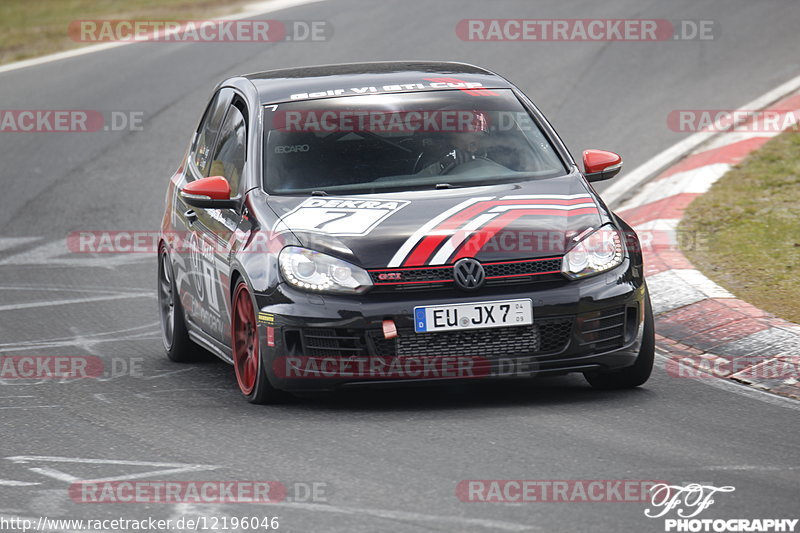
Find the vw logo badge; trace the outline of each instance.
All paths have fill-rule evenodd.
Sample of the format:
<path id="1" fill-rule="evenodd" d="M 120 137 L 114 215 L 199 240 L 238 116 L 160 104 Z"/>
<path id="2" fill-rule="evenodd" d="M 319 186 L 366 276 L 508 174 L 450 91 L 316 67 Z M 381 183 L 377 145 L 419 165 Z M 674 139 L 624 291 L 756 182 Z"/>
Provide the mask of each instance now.
<path id="1" fill-rule="evenodd" d="M 481 287 L 485 280 L 485 273 L 481 263 L 472 258 L 463 258 L 456 262 L 454 266 L 454 279 L 457 286 L 462 289 L 467 290 L 475 290 Z"/>

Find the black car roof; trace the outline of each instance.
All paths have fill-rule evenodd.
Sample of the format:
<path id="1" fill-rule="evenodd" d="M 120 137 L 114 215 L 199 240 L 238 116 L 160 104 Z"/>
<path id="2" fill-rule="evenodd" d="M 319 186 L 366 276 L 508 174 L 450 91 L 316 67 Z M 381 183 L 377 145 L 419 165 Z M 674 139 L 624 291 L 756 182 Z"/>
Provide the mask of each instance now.
<path id="1" fill-rule="evenodd" d="M 375 94 L 399 91 L 392 86 L 401 86 L 403 91 L 448 89 L 457 88 L 459 83 L 466 84 L 468 88 L 510 88 L 511 84 L 501 77 L 489 71 L 473 65 L 453 62 L 406 62 L 377 62 L 338 64 L 281 69 L 249 74 L 243 77 L 252 82 L 258 92 L 262 104 L 360 94 L 354 88 L 361 89 L 368 88 L 369 94 Z"/>

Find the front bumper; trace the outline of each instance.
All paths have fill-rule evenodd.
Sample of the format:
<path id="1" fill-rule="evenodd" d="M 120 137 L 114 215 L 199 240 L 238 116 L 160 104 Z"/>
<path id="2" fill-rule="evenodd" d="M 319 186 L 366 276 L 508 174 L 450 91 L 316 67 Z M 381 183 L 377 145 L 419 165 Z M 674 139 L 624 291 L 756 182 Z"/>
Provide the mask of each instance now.
<path id="1" fill-rule="evenodd" d="M 348 297 L 305 293 L 282 283 L 270 294 L 257 294 L 262 360 L 269 368 L 268 376 L 273 386 L 285 390 L 326 390 L 348 387 L 476 379 L 506 379 L 558 373 L 613 370 L 632 365 L 638 355 L 643 329 L 645 287 L 640 268 L 627 260 L 613 271 L 582 280 L 570 281 L 561 278 L 510 286 L 490 287 L 471 293 L 454 290 L 387 292 L 375 292 Z M 413 307 L 428 305 L 487 301 L 514 298 L 532 298 L 534 313 L 534 326 L 496 328 L 440 333 L 415 334 L 413 326 Z M 386 339 L 383 329 L 384 320 L 391 320 L 397 329 L 398 338 Z"/>

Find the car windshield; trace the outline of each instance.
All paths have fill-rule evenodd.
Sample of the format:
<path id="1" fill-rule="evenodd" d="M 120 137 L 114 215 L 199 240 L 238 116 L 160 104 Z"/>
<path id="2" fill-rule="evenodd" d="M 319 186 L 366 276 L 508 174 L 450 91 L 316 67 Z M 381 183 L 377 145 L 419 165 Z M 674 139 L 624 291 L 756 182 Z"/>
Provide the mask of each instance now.
<path id="1" fill-rule="evenodd" d="M 461 187 L 553 177 L 565 174 L 564 165 L 551 144 L 511 90 L 449 90 L 409 93 L 364 95 L 278 104 L 264 108 L 264 173 L 266 190 L 273 194 L 336 193 L 365 194 L 383 191 Z"/>

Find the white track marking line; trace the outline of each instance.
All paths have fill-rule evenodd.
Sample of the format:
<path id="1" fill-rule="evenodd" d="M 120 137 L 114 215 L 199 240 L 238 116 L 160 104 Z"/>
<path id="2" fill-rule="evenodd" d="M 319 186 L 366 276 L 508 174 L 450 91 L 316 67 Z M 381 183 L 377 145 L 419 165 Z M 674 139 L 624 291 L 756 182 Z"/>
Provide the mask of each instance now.
<path id="1" fill-rule="evenodd" d="M 12 291 L 16 290 L 23 291 L 44 291 L 67 292 L 113 294 L 133 293 L 136 294 L 151 290 L 149 288 L 133 287 L 107 287 L 107 288 L 92 286 L 87 287 L 75 286 L 66 287 L 62 286 L 22 285 L 16 285 L 12 286 L 4 285 L 0 285 L 0 290 L 5 290 Z"/>
<path id="2" fill-rule="evenodd" d="M 642 184 L 677 160 L 716 136 L 725 133 L 711 132 L 698 132 L 666 149 L 630 172 L 625 174 L 615 183 L 600 194 L 606 203 L 615 208 L 619 201 Z M 761 109 L 779 100 L 800 89 L 800 75 L 766 93 L 738 109 L 738 111 Z"/>
<path id="3" fill-rule="evenodd" d="M 87 341 L 85 337 L 76 337 L 68 341 L 50 342 L 23 343 L 19 345 L 10 344 L 0 347 L 0 353 L 7 352 L 30 351 L 61 347 L 71 347 L 80 346 L 86 348 L 97 344 L 108 343 L 113 343 L 130 341 L 151 340 L 156 340 L 161 339 L 160 335 L 155 335 L 148 333 L 115 338 L 101 339 Z M 93 354 L 100 356 L 102 359 L 102 354 Z"/>
<path id="4" fill-rule="evenodd" d="M 47 467 L 33 467 L 28 469 L 30 471 L 50 478 L 69 483 L 75 483 L 81 479 L 70 474 L 65 473 L 58 470 Z"/>
<path id="5" fill-rule="evenodd" d="M 106 397 L 106 393 L 97 393 L 93 394 L 93 397 L 99 401 L 110 404 L 113 403 L 112 401 L 107 398 Z"/>
<path id="6" fill-rule="evenodd" d="M 38 408 L 52 408 L 63 407 L 63 405 L 34 405 L 32 406 L 6 406 L 0 407 L 0 410 L 4 410 L 21 409 L 21 410 Z"/>
<path id="7" fill-rule="evenodd" d="M 0 251 L 7 249 L 13 248 L 25 244 L 27 244 L 38 241 L 42 239 L 42 237 L 0 237 Z"/>
<path id="8" fill-rule="evenodd" d="M 106 268 L 111 269 L 121 266 L 153 260 L 153 254 L 147 253 L 77 253 L 70 251 L 66 238 L 57 240 L 51 241 L 26 250 L 17 252 L 0 259 L 0 266 L 18 266 L 31 265 L 53 267 L 73 266 Z"/>
<path id="9" fill-rule="evenodd" d="M 96 333 L 92 333 L 82 336 L 85 338 L 95 338 L 107 336 L 114 336 L 117 338 L 118 334 L 133 332 L 139 330 L 145 330 L 140 333 L 133 334 L 133 337 L 138 337 L 142 335 L 148 334 L 158 330 L 158 321 L 149 323 L 138 326 Z M 51 343 L 58 343 L 64 341 L 70 341 L 76 338 L 76 336 L 62 337 L 32 341 L 28 341 L 5 343 L 0 343 L 0 348 L 12 346 L 47 345 Z"/>
<path id="10" fill-rule="evenodd" d="M 221 467 L 217 465 L 151 462 L 125 460 L 77 458 L 50 456 L 13 456 L 6 459 L 18 464 L 25 464 L 33 462 L 72 463 L 104 465 L 140 466 L 161 467 L 161 469 L 103 478 L 94 477 L 84 480 L 70 474 L 48 467 L 29 467 L 30 471 L 65 482 L 73 483 L 82 481 L 105 482 L 139 479 L 150 477 L 156 474 L 160 475 L 213 470 Z"/>
<path id="11" fill-rule="evenodd" d="M 102 51 L 132 44 L 142 44 L 135 40 L 134 42 L 113 42 L 97 44 L 21 61 L 0 66 L 0 73 L 21 69 Z M 273 0 L 268 2 L 259 2 L 244 6 L 244 11 L 235 14 L 217 17 L 208 20 L 239 20 L 303 5 L 322 2 L 326 0 Z"/>
<path id="12" fill-rule="evenodd" d="M 151 376 L 141 378 L 146 381 L 147 380 L 152 380 L 161 378 L 181 373 L 189 372 L 197 370 L 197 367 L 192 367 L 188 368 L 169 371 L 159 374 Z"/>
<path id="13" fill-rule="evenodd" d="M 92 302 L 114 300 L 144 297 L 155 298 L 155 294 L 151 293 L 143 293 L 141 294 L 131 294 L 113 295 L 70 299 L 46 301 L 42 302 L 32 302 L 16 304 L 11 304 L 0 306 L 0 311 L 14 311 L 23 309 L 55 306 L 60 305 L 66 305 L 88 303 Z"/>
<path id="14" fill-rule="evenodd" d="M 56 456 L 47 456 L 21 455 L 19 456 L 10 456 L 4 458 L 16 463 L 22 464 L 34 461 L 39 462 L 73 463 L 86 464 L 108 464 L 134 466 L 160 466 L 167 467 L 190 466 L 206 466 L 216 468 L 220 467 L 212 465 L 160 462 L 108 459 L 83 458 Z"/>
<path id="15" fill-rule="evenodd" d="M 214 387 L 210 388 L 206 387 L 196 387 L 192 388 L 181 388 L 175 389 L 150 391 L 150 392 L 135 393 L 133 397 L 151 399 L 155 396 L 150 395 L 169 394 L 177 392 L 192 391 L 202 391 L 206 392 L 215 391 L 220 391 L 231 392 L 232 389 L 228 387 Z"/>
<path id="16" fill-rule="evenodd" d="M 6 343 L 0 343 L 0 353 L 11 351 L 25 351 L 59 347 L 80 345 L 89 346 L 102 343 L 111 343 L 135 340 L 148 340 L 161 338 L 155 333 L 158 331 L 149 324 L 145 326 L 139 326 L 135 328 L 128 328 L 95 334 L 79 335 L 55 339 Z M 118 335 L 122 333 L 142 329 L 145 328 L 151 328 L 141 332 L 122 336 Z"/>
<path id="17" fill-rule="evenodd" d="M 760 471 L 758 470 L 769 471 L 798 470 L 800 466 L 785 466 L 787 465 L 775 466 L 749 465 L 706 465 L 695 467 L 699 470 L 722 471 Z"/>
<path id="18" fill-rule="evenodd" d="M 42 483 L 36 482 L 29 482 L 10 480 L 6 480 L 0 479 L 0 486 L 30 486 L 39 485 Z"/>
<path id="19" fill-rule="evenodd" d="M 766 403 L 793 410 L 800 411 L 800 401 L 785 397 L 746 385 L 731 381 L 725 378 L 710 377 L 708 378 L 697 378 L 696 380 L 711 386 L 730 392 Z M 666 371 L 666 362 L 673 359 L 666 354 L 657 350 L 655 363 L 658 368 Z M 692 368 L 685 365 L 678 360 L 675 360 L 676 363 L 687 368 Z"/>

